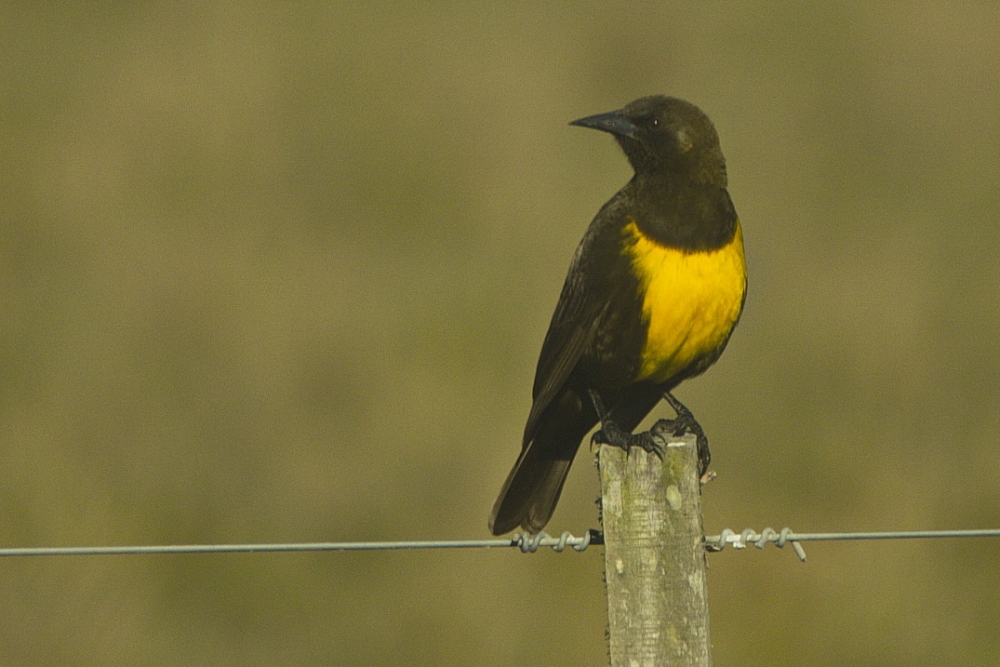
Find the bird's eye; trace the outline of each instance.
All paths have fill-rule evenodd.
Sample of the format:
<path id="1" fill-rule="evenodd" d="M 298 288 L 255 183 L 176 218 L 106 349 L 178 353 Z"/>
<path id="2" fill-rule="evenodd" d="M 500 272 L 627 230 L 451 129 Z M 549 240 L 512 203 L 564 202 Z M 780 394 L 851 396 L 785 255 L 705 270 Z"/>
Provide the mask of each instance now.
<path id="1" fill-rule="evenodd" d="M 660 120 L 657 118 L 653 118 L 650 123 L 651 127 L 656 128 L 658 128 L 660 124 Z"/>

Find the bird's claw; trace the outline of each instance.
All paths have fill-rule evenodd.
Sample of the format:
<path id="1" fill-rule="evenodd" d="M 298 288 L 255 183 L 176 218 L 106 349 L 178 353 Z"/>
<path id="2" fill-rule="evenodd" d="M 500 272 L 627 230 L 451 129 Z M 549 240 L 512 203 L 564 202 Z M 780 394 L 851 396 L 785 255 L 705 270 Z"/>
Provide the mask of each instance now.
<path id="1" fill-rule="evenodd" d="M 699 463 L 699 475 L 703 477 L 707 472 L 711 457 L 707 437 L 700 425 L 689 411 L 684 410 L 676 419 L 661 419 L 654 424 L 650 432 L 664 441 L 671 437 L 678 437 L 688 434 L 696 435 L 696 444 Z"/>
<path id="2" fill-rule="evenodd" d="M 605 444 L 623 449 L 628 454 L 634 446 L 640 448 L 648 453 L 655 454 L 659 459 L 663 460 L 665 454 L 666 440 L 659 432 L 655 433 L 648 431 L 632 434 L 625 431 L 619 427 L 614 422 L 608 421 L 603 424 L 601 429 L 594 433 L 591 441 L 592 445 L 598 445 Z"/>

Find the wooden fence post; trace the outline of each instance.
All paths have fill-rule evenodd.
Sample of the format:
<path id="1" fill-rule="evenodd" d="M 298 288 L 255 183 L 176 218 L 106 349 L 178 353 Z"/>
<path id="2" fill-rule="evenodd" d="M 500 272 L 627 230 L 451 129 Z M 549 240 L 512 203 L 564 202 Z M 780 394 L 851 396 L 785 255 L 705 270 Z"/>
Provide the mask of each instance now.
<path id="1" fill-rule="evenodd" d="M 663 460 L 636 447 L 627 457 L 622 449 L 605 445 L 599 451 L 602 497 L 602 517 L 605 545 L 605 572 L 608 599 L 611 667 L 657 667 L 661 666 L 706 667 L 711 665 L 706 573 L 697 455 L 694 435 L 671 440 Z"/>

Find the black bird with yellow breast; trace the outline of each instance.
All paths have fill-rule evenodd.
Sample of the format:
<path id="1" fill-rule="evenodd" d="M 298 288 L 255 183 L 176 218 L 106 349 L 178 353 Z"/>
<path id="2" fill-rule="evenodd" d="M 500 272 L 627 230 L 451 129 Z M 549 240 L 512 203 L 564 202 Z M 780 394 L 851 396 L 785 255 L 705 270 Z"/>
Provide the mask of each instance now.
<path id="1" fill-rule="evenodd" d="M 707 439 L 691 413 L 670 392 L 685 379 L 701 374 L 720 357 L 740 317 L 746 293 L 746 275 L 741 228 L 728 192 L 725 163 L 716 130 L 705 114 L 692 104 L 676 98 L 653 96 L 636 100 L 618 111 L 587 117 L 570 124 L 612 133 L 635 171 L 633 178 L 602 207 L 587 231 L 574 256 L 540 354 L 533 389 L 533 402 L 524 432 L 522 450 L 492 510 L 489 527 L 498 536 L 519 526 L 535 534 L 550 520 L 580 441 L 599 422 L 594 441 L 624 448 L 638 447 L 662 455 L 666 434 L 696 433 L 703 473 L 709 462 Z M 662 397 L 677 413 L 677 419 L 658 421 L 649 432 L 631 433 Z"/>

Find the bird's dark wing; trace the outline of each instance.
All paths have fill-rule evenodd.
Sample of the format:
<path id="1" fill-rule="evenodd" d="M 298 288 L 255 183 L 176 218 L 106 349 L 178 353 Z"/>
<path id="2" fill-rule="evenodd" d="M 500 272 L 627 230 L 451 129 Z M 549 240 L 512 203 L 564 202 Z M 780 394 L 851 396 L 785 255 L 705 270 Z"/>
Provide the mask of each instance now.
<path id="1" fill-rule="evenodd" d="M 537 431 L 539 419 L 565 385 L 570 375 L 585 352 L 593 343 L 604 305 L 588 297 L 588 291 L 580 285 L 580 276 L 574 276 L 571 271 L 562 293 L 540 353 L 533 390 L 533 401 L 524 432 L 525 444 L 533 438 Z"/>
<path id="2" fill-rule="evenodd" d="M 617 356 L 623 302 L 636 301 L 637 285 L 629 264 L 622 254 L 622 234 L 627 222 L 627 201 L 621 192 L 605 205 L 595 218 L 576 251 L 540 353 L 533 390 L 533 404 L 526 424 L 521 452 L 493 508 L 489 526 L 496 535 L 520 527 L 536 533 L 551 517 L 573 459 L 582 439 L 599 420 L 587 393 L 589 389 L 613 388 L 613 382 L 605 388 L 601 372 L 603 356 L 611 349 Z M 628 362 L 607 364 L 613 368 L 628 367 Z M 637 312 L 634 317 L 635 329 L 642 329 Z"/>
<path id="3" fill-rule="evenodd" d="M 565 388 L 578 364 L 595 354 L 607 314 L 617 311 L 622 297 L 634 299 L 635 291 L 631 276 L 614 274 L 629 272 L 620 255 L 621 237 L 627 215 L 625 199 L 620 192 L 605 205 L 595 218 L 576 251 L 540 352 L 533 388 L 533 402 L 525 428 L 523 445 L 527 445 L 537 433 L 545 411 Z"/>

